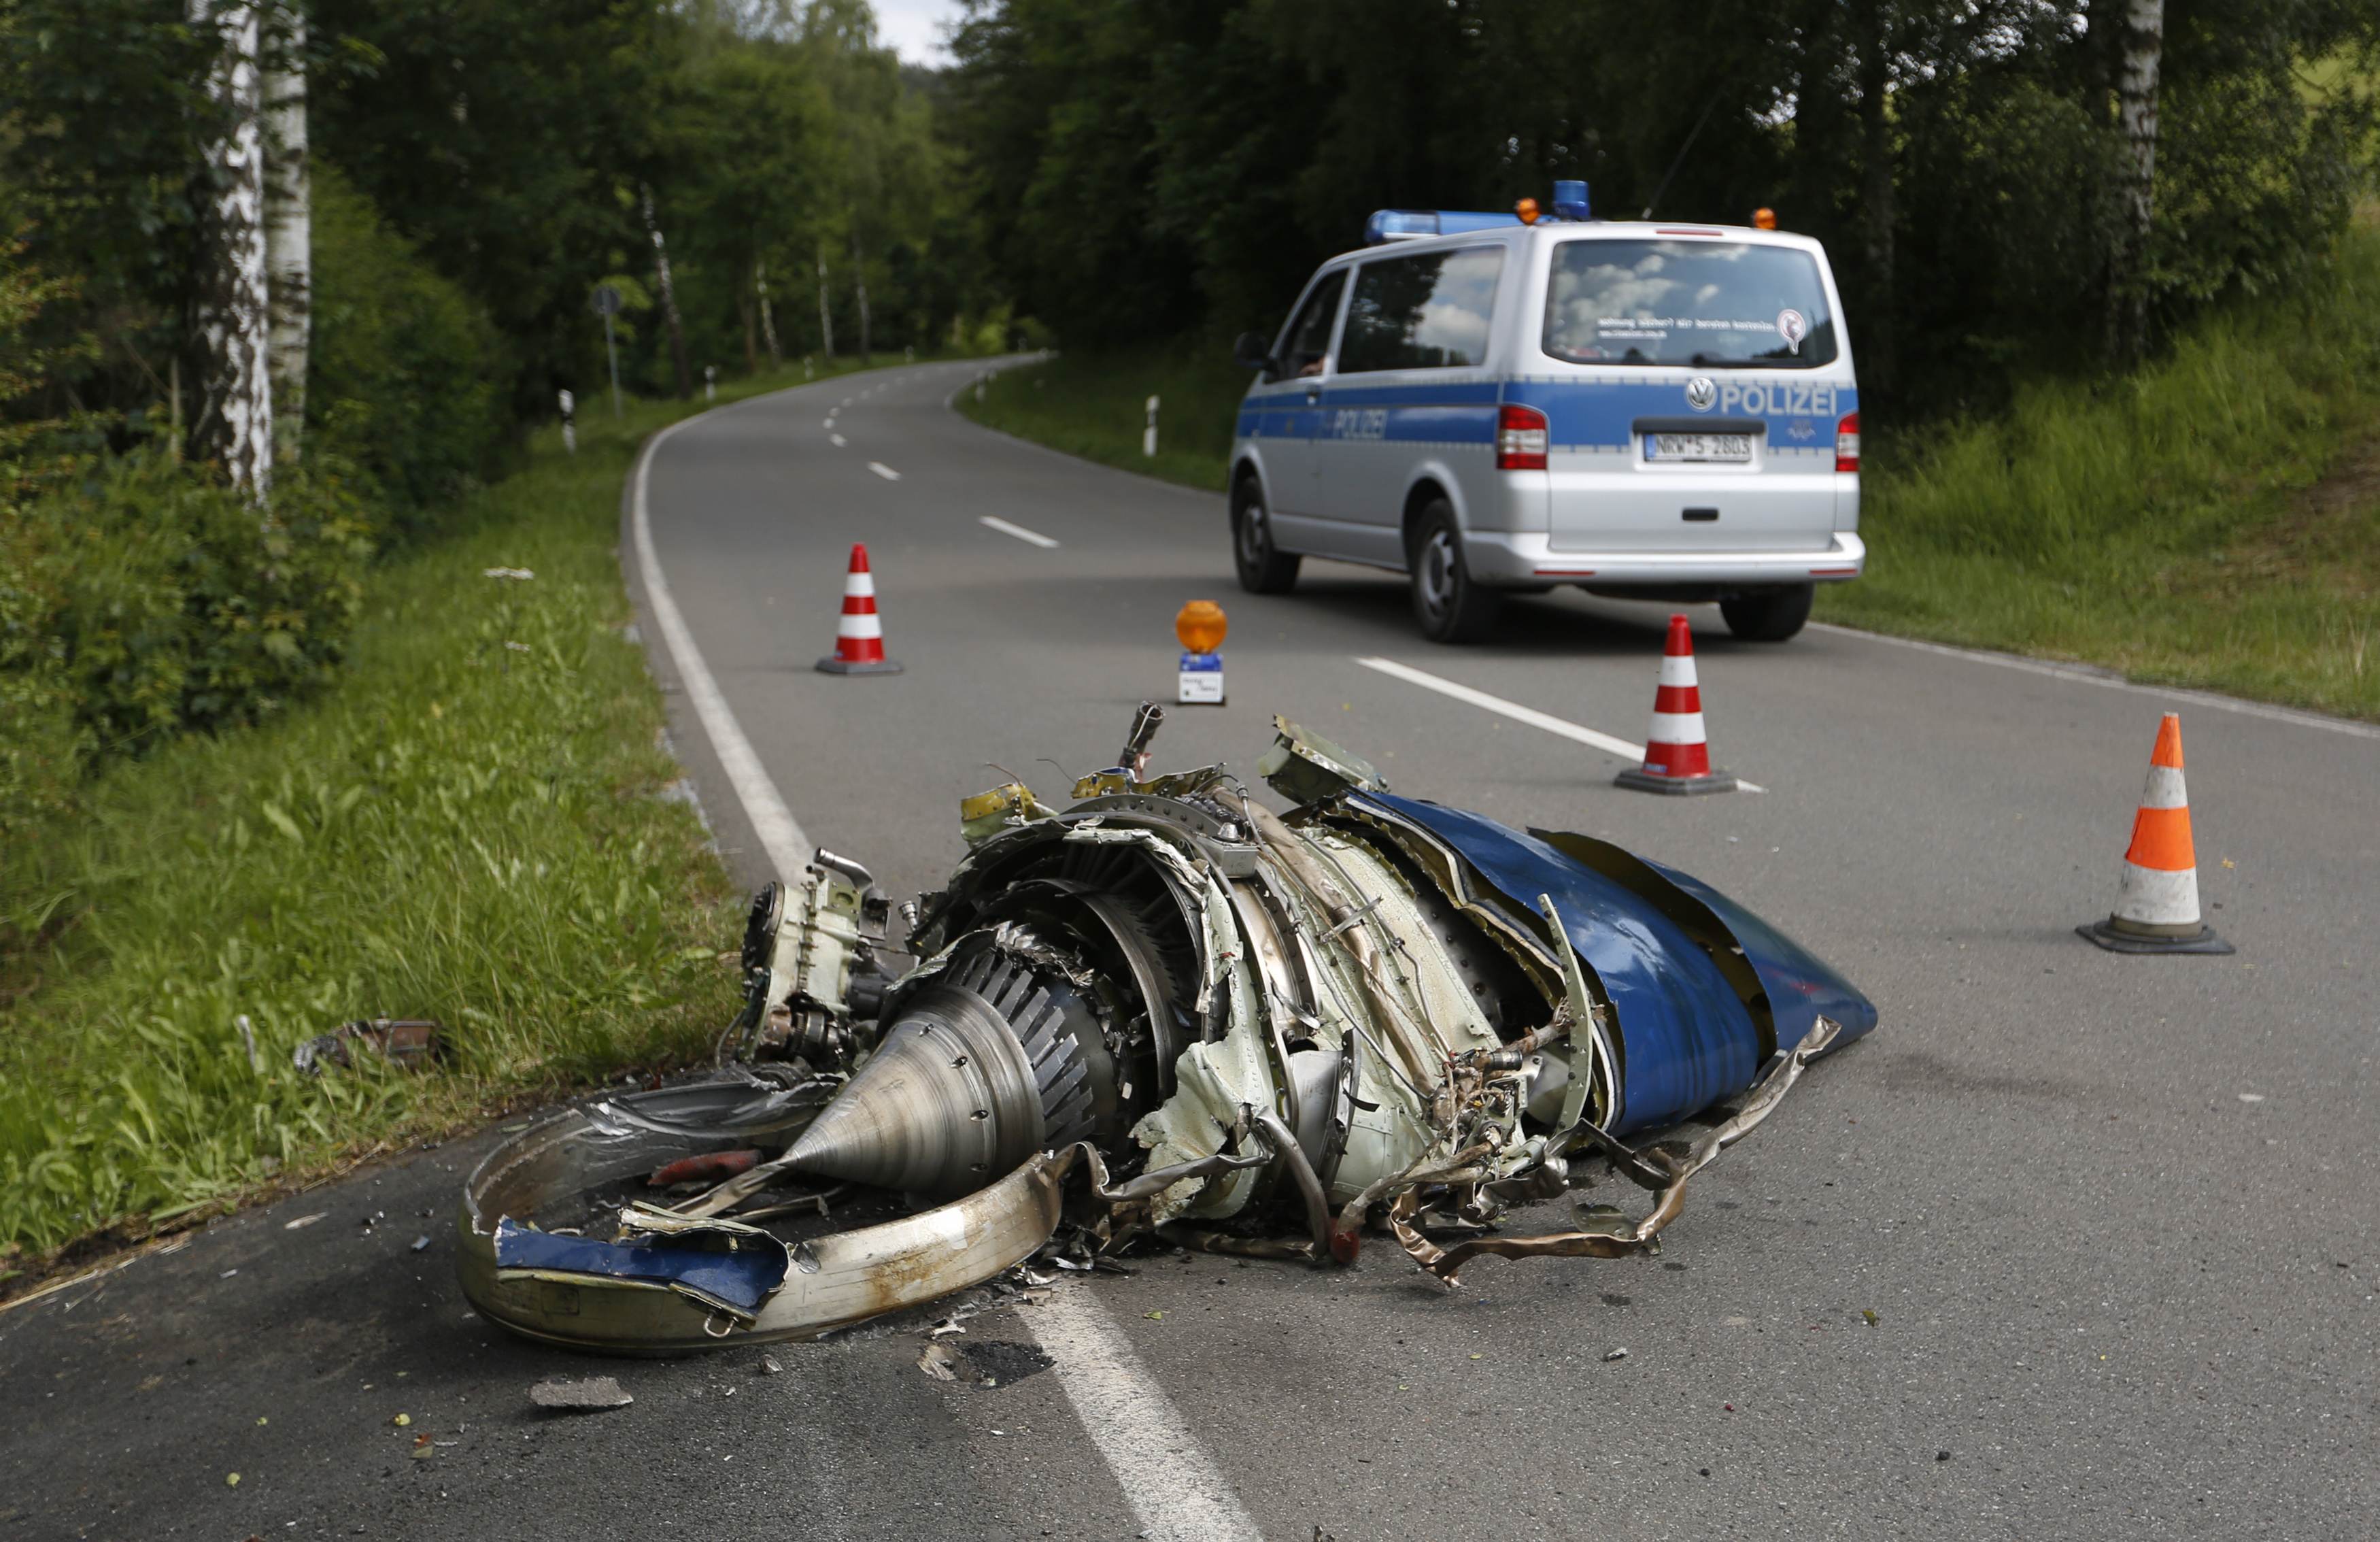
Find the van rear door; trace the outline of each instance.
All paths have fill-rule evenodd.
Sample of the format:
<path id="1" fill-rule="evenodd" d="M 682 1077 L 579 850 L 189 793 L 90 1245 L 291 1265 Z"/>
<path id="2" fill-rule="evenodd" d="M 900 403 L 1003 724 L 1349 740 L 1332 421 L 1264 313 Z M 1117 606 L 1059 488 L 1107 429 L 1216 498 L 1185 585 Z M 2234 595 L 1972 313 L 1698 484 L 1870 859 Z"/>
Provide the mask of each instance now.
<path id="1" fill-rule="evenodd" d="M 1550 253 L 1541 346 L 1554 370 L 1515 382 L 1509 398 L 1546 411 L 1549 425 L 1550 546 L 1563 552 L 1823 551 L 1830 545 L 1836 522 L 1835 426 L 1856 404 L 1851 367 L 1828 280 L 1812 249 L 1682 229 L 1558 241 Z"/>

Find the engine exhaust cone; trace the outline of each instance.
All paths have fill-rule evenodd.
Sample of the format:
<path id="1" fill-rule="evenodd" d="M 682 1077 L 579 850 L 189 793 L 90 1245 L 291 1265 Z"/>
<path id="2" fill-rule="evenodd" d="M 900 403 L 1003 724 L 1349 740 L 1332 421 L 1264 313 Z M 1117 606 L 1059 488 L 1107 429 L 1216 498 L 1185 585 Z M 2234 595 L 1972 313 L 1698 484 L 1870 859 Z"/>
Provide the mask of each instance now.
<path id="1" fill-rule="evenodd" d="M 945 1196 L 975 1191 L 1001 1178 L 1040 1148 L 1046 1125 L 1034 1075 L 1009 1024 L 979 994 L 961 988 L 934 985 L 906 1002 L 869 1059 L 795 1142 L 787 1155 L 795 1171 L 917 1195 Z"/>

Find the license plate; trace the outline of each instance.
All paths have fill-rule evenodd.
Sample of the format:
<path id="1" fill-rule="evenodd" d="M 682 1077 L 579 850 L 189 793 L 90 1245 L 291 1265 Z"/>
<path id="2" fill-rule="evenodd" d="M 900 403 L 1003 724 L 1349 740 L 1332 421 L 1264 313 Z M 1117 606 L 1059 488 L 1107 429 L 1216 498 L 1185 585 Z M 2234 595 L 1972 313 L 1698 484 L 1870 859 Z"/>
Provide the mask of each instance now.
<path id="1" fill-rule="evenodd" d="M 1745 434 L 1697 433 L 1656 433 L 1646 435 L 1645 458 L 1649 460 L 1721 463 L 1747 463 L 1751 457 L 1752 436 Z"/>

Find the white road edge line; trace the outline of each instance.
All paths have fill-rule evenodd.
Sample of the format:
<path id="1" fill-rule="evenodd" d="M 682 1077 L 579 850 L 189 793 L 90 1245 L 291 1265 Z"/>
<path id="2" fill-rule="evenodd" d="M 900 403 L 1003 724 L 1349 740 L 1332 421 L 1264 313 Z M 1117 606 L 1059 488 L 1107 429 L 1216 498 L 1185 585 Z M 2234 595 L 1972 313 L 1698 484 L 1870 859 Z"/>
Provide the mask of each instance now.
<path id="1" fill-rule="evenodd" d="M 648 439 L 635 466 L 632 504 L 633 542 L 649 604 L 698 719 L 775 872 L 789 880 L 809 863 L 815 849 L 790 811 L 724 699 L 672 596 L 652 540 L 648 503 L 649 469 L 655 450 L 698 414 L 666 427 Z"/>
<path id="2" fill-rule="evenodd" d="M 1641 765 L 1645 747 L 1609 735 L 1404 664 L 1377 656 L 1359 656 L 1354 661 L 1364 666 L 1613 755 Z M 1738 787 L 1748 793 L 1765 793 L 1766 787 L 1738 778 Z"/>
<path id="3" fill-rule="evenodd" d="M 979 523 L 989 528 L 1044 549 L 1055 549 L 1062 544 L 1056 540 L 994 516 L 980 516 Z"/>
<path id="4" fill-rule="evenodd" d="M 1157 1542 L 1262 1542 L 1262 1536 L 1205 1451 L 1089 1289 L 1079 1285 L 1058 1292 L 1019 1317 L 1051 1354 L 1061 1386 L 1108 1465 L 1145 1534 Z M 647 441 L 635 465 L 631 514 L 635 551 L 647 602 L 700 722 L 772 867 L 782 875 L 797 874 L 815 850 L 795 820 L 722 696 L 670 592 L 652 538 L 649 510 L 649 469 L 654 452 L 678 430 L 699 419 L 699 414 L 659 431 Z"/>
<path id="5" fill-rule="evenodd" d="M 1168 1542 L 1261 1542 L 1262 1534 L 1110 1317 L 1085 1283 L 1070 1282 L 1018 1315 L 1054 1359 L 1062 1388 L 1093 1442 L 1115 1475 L 1146 1538 Z"/>
<path id="6" fill-rule="evenodd" d="M 901 480 L 901 474 L 880 462 L 870 461 L 868 468 L 887 480 Z"/>
<path id="7" fill-rule="evenodd" d="M 1882 634 L 1832 624 L 1809 623 L 1813 630 L 2019 671 L 2068 682 L 2154 696 L 2273 721 L 2367 739 L 2380 739 L 2380 726 L 2296 709 L 2251 701 L 2195 688 L 2159 686 L 2132 681 L 2098 669 Z"/>

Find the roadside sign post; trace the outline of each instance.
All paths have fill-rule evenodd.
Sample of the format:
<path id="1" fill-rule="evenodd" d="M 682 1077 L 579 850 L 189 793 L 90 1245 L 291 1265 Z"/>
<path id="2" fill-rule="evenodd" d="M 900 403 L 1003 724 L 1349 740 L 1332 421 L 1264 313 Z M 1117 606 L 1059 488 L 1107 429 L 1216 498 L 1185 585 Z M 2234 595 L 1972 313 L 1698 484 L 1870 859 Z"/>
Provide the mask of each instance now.
<path id="1" fill-rule="evenodd" d="M 612 398 L 615 419 L 622 416 L 622 402 L 619 383 L 613 322 L 613 318 L 622 310 L 622 297 L 617 288 L 610 285 L 599 285 L 594 291 L 590 302 L 591 307 L 603 320 Z"/>

